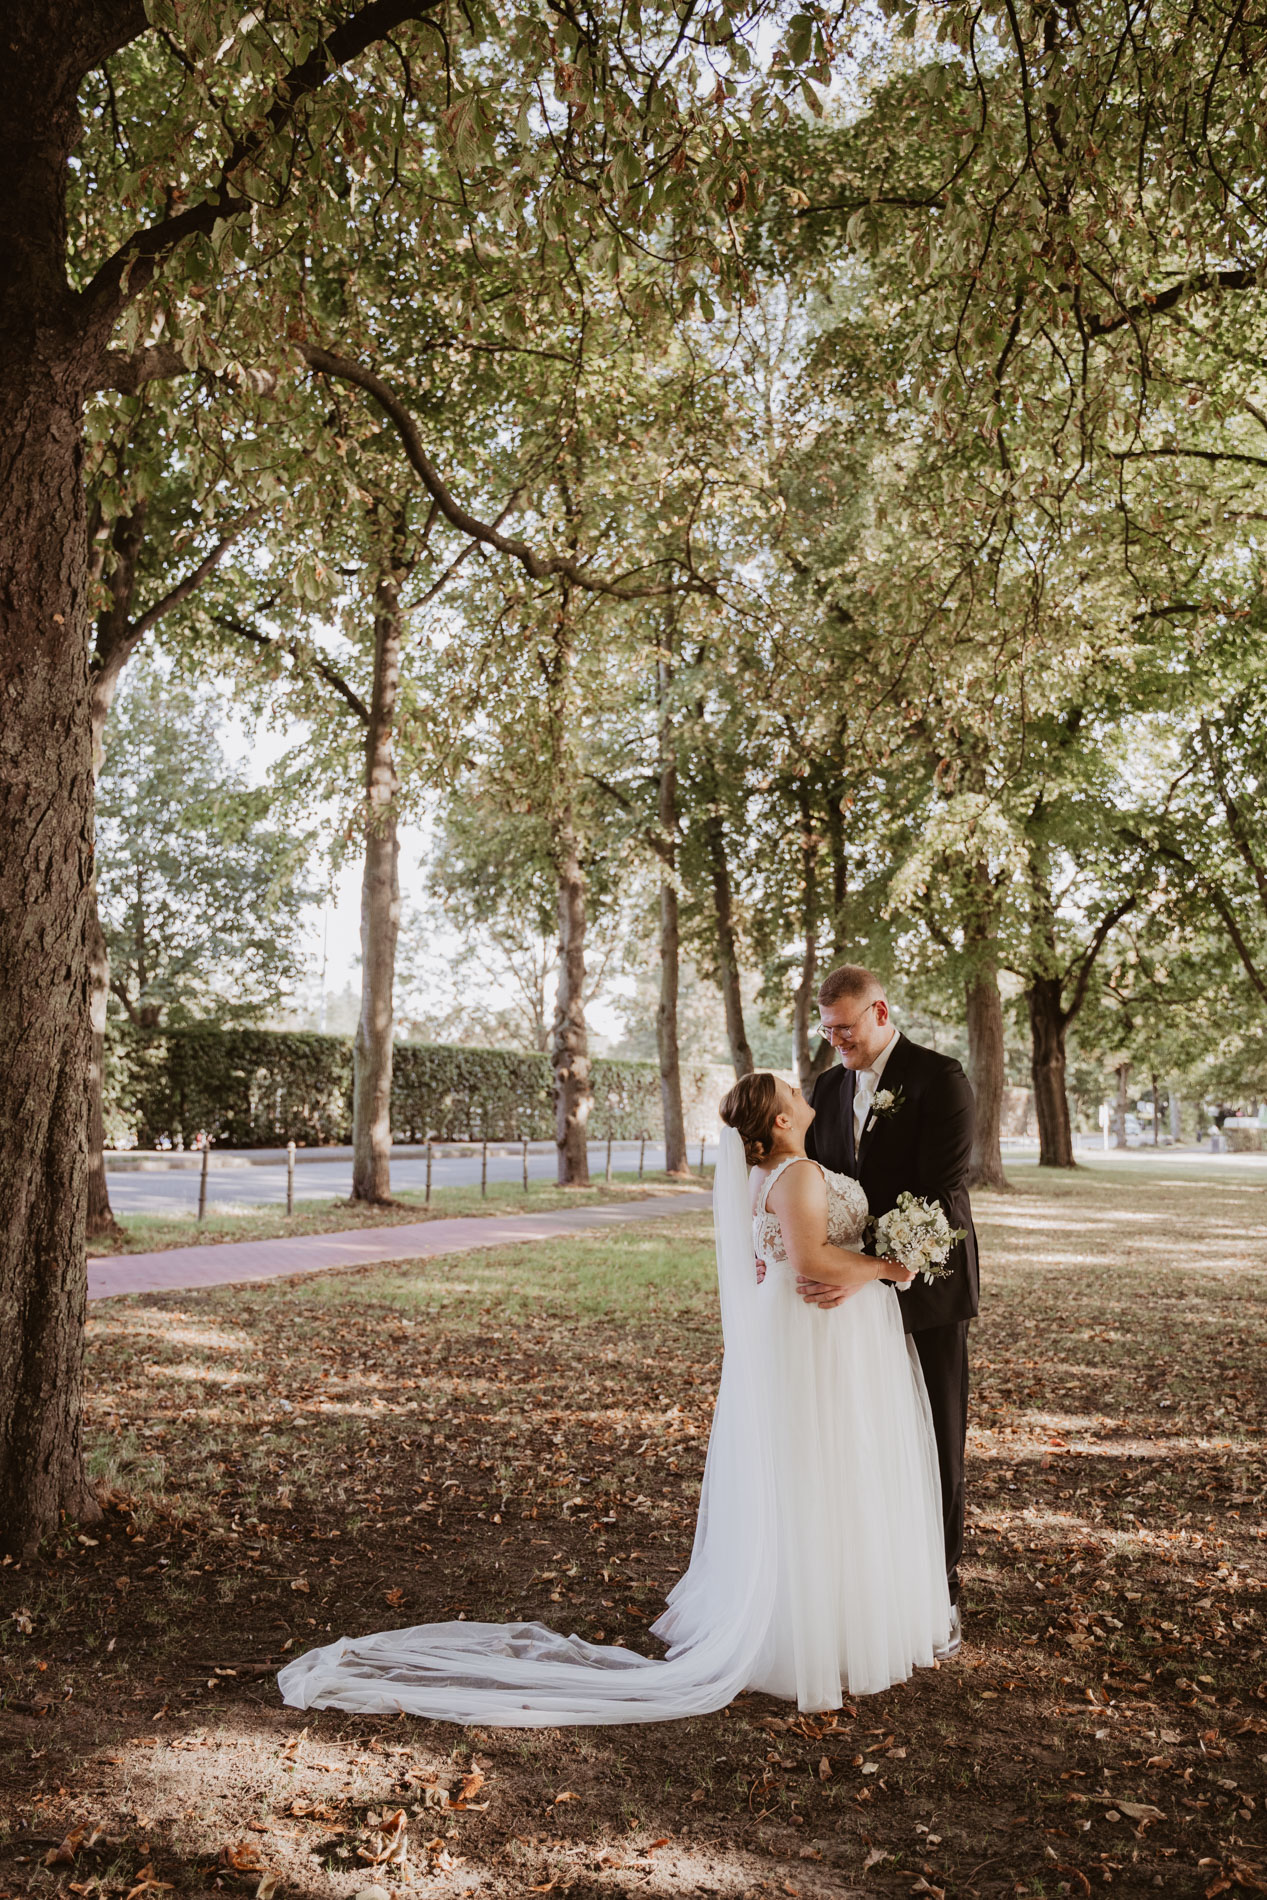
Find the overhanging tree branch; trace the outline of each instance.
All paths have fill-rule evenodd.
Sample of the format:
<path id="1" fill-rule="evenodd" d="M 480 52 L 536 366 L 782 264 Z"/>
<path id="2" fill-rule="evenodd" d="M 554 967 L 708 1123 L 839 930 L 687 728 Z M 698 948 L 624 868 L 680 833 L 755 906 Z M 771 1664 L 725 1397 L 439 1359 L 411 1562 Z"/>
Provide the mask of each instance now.
<path id="1" fill-rule="evenodd" d="M 1142 300 L 1122 307 L 1118 313 L 1106 318 L 1089 313 L 1084 315 L 1085 328 L 1090 337 L 1097 338 L 1111 333 L 1128 324 L 1168 312 L 1191 295 L 1215 289 L 1242 290 L 1255 288 L 1260 281 L 1258 269 L 1252 265 L 1213 271 L 1196 272 L 1155 293 L 1146 293 Z"/>
<path id="2" fill-rule="evenodd" d="M 1084 1002 L 1093 966 L 1111 930 L 1138 902 L 1138 893 L 1133 893 L 1119 904 L 1112 908 L 1101 921 L 1092 939 L 1075 968 L 1077 972 L 1073 996 L 1061 1011 L 1066 1025 L 1074 1019 Z"/>
<path id="3" fill-rule="evenodd" d="M 139 639 L 160 621 L 192 595 L 219 564 L 226 552 L 258 517 L 259 510 L 250 510 L 219 542 L 204 559 L 155 604 L 139 617 L 130 630 L 129 637 L 134 640 Z"/>
<path id="4" fill-rule="evenodd" d="M 188 375 L 208 373 L 204 364 L 190 365 L 175 345 L 169 343 L 155 345 L 133 352 L 105 350 L 99 358 L 95 386 L 100 391 L 110 390 L 126 395 L 135 395 L 144 385 L 157 380 L 169 380 Z M 240 374 L 256 395 L 270 396 L 276 393 L 277 378 L 275 371 L 260 365 L 241 368 Z"/>
<path id="5" fill-rule="evenodd" d="M 328 684 L 342 698 L 353 713 L 367 726 L 371 723 L 370 709 L 341 675 L 314 649 L 298 638 L 288 640 L 262 631 L 230 615 L 214 613 L 209 616 L 214 624 L 263 649 L 287 654 L 301 667 L 308 667 Z"/>
<path id="6" fill-rule="evenodd" d="M 301 356 L 316 372 L 352 384 L 373 397 L 395 428 L 408 460 L 426 490 L 450 524 L 471 538 L 518 561 L 533 579 L 563 578 L 590 592 L 625 600 L 656 599 L 686 591 L 704 592 L 716 597 L 718 586 L 693 575 L 685 584 L 671 583 L 662 587 L 636 587 L 597 576 L 568 556 L 539 554 L 521 539 L 502 534 L 498 528 L 472 515 L 457 501 L 427 455 L 412 415 L 390 386 L 374 372 L 318 346 L 302 343 L 296 345 Z"/>
<path id="7" fill-rule="evenodd" d="M 183 211 L 133 233 L 101 266 L 78 300 L 89 322 L 109 322 L 121 308 L 149 284 L 159 262 L 190 236 L 210 234 L 217 222 L 250 211 L 250 201 L 234 195 L 236 177 L 244 166 L 261 155 L 275 135 L 294 117 L 298 107 L 342 68 L 399 27 L 434 10 L 440 0 L 370 0 L 328 34 L 303 61 L 293 67 L 277 82 L 273 102 L 254 131 L 237 139 L 201 200 Z"/>
<path id="8" fill-rule="evenodd" d="M 225 554 L 258 515 L 259 510 L 252 510 L 229 530 L 199 563 L 161 598 L 135 621 L 120 627 L 115 616 L 104 640 L 99 622 L 98 645 L 92 661 L 94 718 L 99 718 L 103 725 L 121 673 L 138 645 L 148 632 L 176 608 L 193 595 L 219 564 Z M 139 547 L 140 526 L 138 517 L 136 543 Z M 130 579 L 126 593 L 132 592 Z"/>

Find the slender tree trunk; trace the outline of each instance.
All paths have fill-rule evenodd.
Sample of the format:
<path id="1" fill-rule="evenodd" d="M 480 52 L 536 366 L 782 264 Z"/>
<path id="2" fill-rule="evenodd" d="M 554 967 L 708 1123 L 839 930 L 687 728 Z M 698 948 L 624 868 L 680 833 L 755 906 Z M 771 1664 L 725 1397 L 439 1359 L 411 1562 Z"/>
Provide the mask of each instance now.
<path id="1" fill-rule="evenodd" d="M 1157 1076 L 1154 1072 L 1151 1076 L 1151 1090 L 1153 1113 L 1153 1145 L 1157 1148 L 1160 1144 L 1160 1102 Z"/>
<path id="2" fill-rule="evenodd" d="M 848 861 L 846 851 L 845 821 L 841 803 L 844 793 L 833 790 L 826 797 L 827 839 L 832 875 L 832 899 L 831 932 L 833 966 L 847 961 L 848 942 L 847 937 Z"/>
<path id="3" fill-rule="evenodd" d="M 554 1080 L 558 1185 L 586 1186 L 589 1182 L 587 1145 L 593 1097 L 585 1008 L 587 901 L 580 837 L 576 826 L 571 732 L 574 716 L 573 643 L 569 617 L 570 591 L 565 584 L 554 632 L 553 652 L 547 665 L 551 783 L 554 800 L 551 827 L 559 937 L 555 1002 L 550 1049 Z M 571 504 L 565 480 L 563 493 L 570 513 Z"/>
<path id="4" fill-rule="evenodd" d="M 560 806 L 554 829 L 559 931 L 559 961 L 551 1049 L 555 1086 L 557 1166 L 557 1184 L 583 1186 L 589 1183 L 587 1140 L 592 1101 L 591 1073 L 584 1007 L 586 911 L 585 883 L 570 799 Z"/>
<path id="5" fill-rule="evenodd" d="M 818 963 L 817 923 L 817 856 L 819 843 L 808 793 L 801 788 L 797 793 L 801 819 L 800 840 L 802 880 L 802 954 L 801 971 L 793 1002 L 793 1055 L 797 1082 L 803 1093 L 808 1094 L 817 1073 L 810 1047 L 810 1021 L 815 999 L 815 980 Z M 827 1049 L 827 1063 L 831 1060 L 831 1045 L 824 1045 Z"/>
<path id="6" fill-rule="evenodd" d="M 1005 1082 L 1005 1055 L 1002 1004 L 994 965 L 979 964 L 966 986 L 966 1015 L 969 1053 L 968 1070 L 974 1094 L 974 1120 L 969 1185 L 1002 1189 L 1007 1187 L 1001 1156 L 1000 1125 Z"/>
<path id="7" fill-rule="evenodd" d="M 722 992 L 728 1040 L 736 1078 L 752 1072 L 756 1065 L 746 1033 L 737 950 L 733 896 L 723 823 L 720 812 L 713 808 L 705 819 L 704 832 L 711 873 L 716 924 L 718 980 Z"/>
<path id="8" fill-rule="evenodd" d="M 966 1012 L 969 1057 L 968 1068 L 975 1099 L 973 1141 L 969 1180 L 971 1186 L 987 1186 L 1000 1191 L 1006 1188 L 1001 1154 L 1000 1127 L 1005 1081 L 1004 1024 L 994 951 L 996 936 L 996 903 L 988 863 L 978 856 L 969 868 L 966 931 L 971 973 L 966 984 Z"/>
<path id="9" fill-rule="evenodd" d="M 0 1549 L 17 1554 L 56 1528 L 61 1510 L 80 1518 L 99 1515 L 83 1471 L 81 1417 L 89 1080 L 92 1049 L 88 975 L 93 855 L 92 757 L 88 697 L 85 511 L 81 478 L 82 411 L 67 340 L 34 293 L 27 310 L 12 296 L 13 277 L 0 286 L 0 818 L 0 1280 Z M 14 232 L 0 216 L 0 279 L 38 233 Z M 8 81 L 0 81 L 0 117 L 22 111 Z M 62 170 L 58 154 L 27 137 L 49 175 Z M 12 208 L 13 174 L 5 174 Z"/>
<path id="10" fill-rule="evenodd" d="M 354 1048 L 352 1200 L 383 1204 L 391 1201 L 390 1171 L 392 1142 L 391 1111 L 393 1056 L 393 988 L 400 915 L 397 821 L 398 780 L 395 761 L 394 724 L 400 681 L 402 626 L 397 579 L 385 575 L 378 584 L 375 606 L 375 663 L 369 727 L 366 736 L 366 812 L 361 914 L 362 995 Z"/>
<path id="11" fill-rule="evenodd" d="M 1114 1117 L 1115 1135 L 1115 1149 L 1124 1150 L 1128 1147 L 1125 1124 L 1128 1104 L 1128 1093 L 1129 1064 L 1119 1063 L 1116 1067 L 1117 1082 L 1118 1086 Z"/>
<path id="12" fill-rule="evenodd" d="M 678 1029 L 679 964 L 680 958 L 679 903 L 676 884 L 678 827 L 677 814 L 677 766 L 669 703 L 670 663 L 662 657 L 657 668 L 660 767 L 658 820 L 660 839 L 660 995 L 657 1013 L 657 1043 L 667 1171 L 676 1174 L 689 1173 L 682 1097 Z"/>
<path id="13" fill-rule="evenodd" d="M 847 960 L 848 945 L 846 935 L 846 902 L 848 894 L 848 863 L 846 854 L 844 821 L 838 796 L 829 793 L 826 800 L 827 820 L 827 837 L 832 875 L 831 962 L 834 966 Z M 835 1049 L 829 1041 L 820 1037 L 802 1073 L 802 1085 L 807 1091 L 826 1070 L 830 1069 L 835 1059 Z M 812 1038 L 810 1026 L 816 1001 L 816 990 L 806 998 L 806 1047 Z M 816 977 L 820 953 L 816 944 L 814 973 Z M 818 872 L 816 860 L 812 871 Z"/>
<path id="14" fill-rule="evenodd" d="M 1062 1002 L 1062 983 L 1057 976 L 1035 977 L 1026 993 L 1032 1037 L 1032 1077 L 1040 1147 L 1039 1166 L 1071 1168 L 1075 1166 L 1066 1087 L 1066 1038 L 1067 1021 Z"/>

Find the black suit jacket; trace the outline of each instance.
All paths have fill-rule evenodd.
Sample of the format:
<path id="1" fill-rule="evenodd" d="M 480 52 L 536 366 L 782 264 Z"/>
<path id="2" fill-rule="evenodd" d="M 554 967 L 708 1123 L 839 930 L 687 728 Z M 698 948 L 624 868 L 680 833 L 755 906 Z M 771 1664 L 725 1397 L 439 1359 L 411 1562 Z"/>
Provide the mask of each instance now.
<path id="1" fill-rule="evenodd" d="M 873 1107 L 855 1150 L 853 1105 L 856 1082 L 854 1072 L 838 1065 L 820 1075 L 809 1097 L 816 1114 L 806 1136 L 807 1153 L 827 1167 L 860 1180 L 875 1218 L 891 1210 L 904 1190 L 942 1204 L 953 1227 L 967 1229 L 967 1238 L 952 1252 L 953 1273 L 927 1284 L 921 1276 L 899 1297 L 907 1333 L 975 1317 L 979 1301 L 978 1251 L 967 1185 L 975 1104 L 971 1086 L 958 1061 L 899 1037 L 883 1069 L 879 1090 L 902 1091 L 898 1110 L 878 1116 Z"/>

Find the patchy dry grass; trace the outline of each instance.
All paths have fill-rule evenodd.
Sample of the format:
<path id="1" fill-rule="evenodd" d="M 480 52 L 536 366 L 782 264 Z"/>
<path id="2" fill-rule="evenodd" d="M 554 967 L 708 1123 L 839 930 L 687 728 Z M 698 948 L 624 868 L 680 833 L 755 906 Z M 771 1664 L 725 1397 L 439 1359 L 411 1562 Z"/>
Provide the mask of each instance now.
<path id="1" fill-rule="evenodd" d="M 339 1199 L 299 1201 L 292 1217 L 281 1206 L 217 1201 L 200 1224 L 192 1208 L 163 1214 L 120 1215 L 118 1233 L 89 1243 L 89 1254 L 94 1257 L 239 1241 L 255 1241 L 414 1223 L 420 1220 L 476 1216 L 496 1217 L 617 1203 L 694 1191 L 711 1184 L 713 1167 L 686 1177 L 648 1169 L 640 1180 L 636 1172 L 614 1172 L 610 1183 L 597 1176 L 587 1188 L 572 1188 L 534 1180 L 526 1194 L 519 1183 L 489 1182 L 486 1195 L 476 1186 L 435 1187 L 428 1205 L 423 1190 L 403 1189 L 392 1205 L 381 1207 Z"/>
<path id="2" fill-rule="evenodd" d="M 449 1616 L 529 1616 L 637 1645 L 687 1558 L 717 1366 L 710 1238 L 702 1215 L 555 1243 L 264 1285 L 103 1303 L 91 1319 L 91 1455 L 116 1500 L 94 1544 L 69 1532 L 43 1562 L 0 1570 L 1 1748 L 0 1893 L 136 1895 L 255 1892 L 264 1873 L 289 1893 L 347 1899 L 369 1881 L 443 1897 L 738 1895 L 1233 1895 L 1265 1887 L 1262 1813 L 1267 1742 L 1262 1441 L 1267 1192 L 1255 1183 L 1113 1169 L 1054 1179 L 1016 1168 L 1016 1191 L 979 1201 L 986 1265 L 982 1320 L 975 1330 L 966 1642 L 959 1660 L 825 1721 L 752 1696 L 707 1719 L 629 1730 L 504 1732 L 280 1710 L 270 1673 L 285 1656 L 336 1633 Z M 69 1861 L 41 1864 L 75 1826 L 104 1830 Z M 383 1861 L 403 1825 L 408 1860 Z"/>

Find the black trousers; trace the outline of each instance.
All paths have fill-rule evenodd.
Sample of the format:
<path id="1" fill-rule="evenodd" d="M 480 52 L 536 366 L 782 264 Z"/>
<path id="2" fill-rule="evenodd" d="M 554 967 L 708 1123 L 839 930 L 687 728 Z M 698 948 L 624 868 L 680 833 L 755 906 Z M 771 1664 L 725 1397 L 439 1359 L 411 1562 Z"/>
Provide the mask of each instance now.
<path id="1" fill-rule="evenodd" d="M 947 1577 L 951 1603 L 959 1602 L 958 1566 L 963 1552 L 965 1509 L 964 1464 L 969 1385 L 968 1334 L 969 1320 L 915 1331 L 910 1335 L 919 1357 L 930 1402 L 936 1439 L 942 1499 Z"/>

